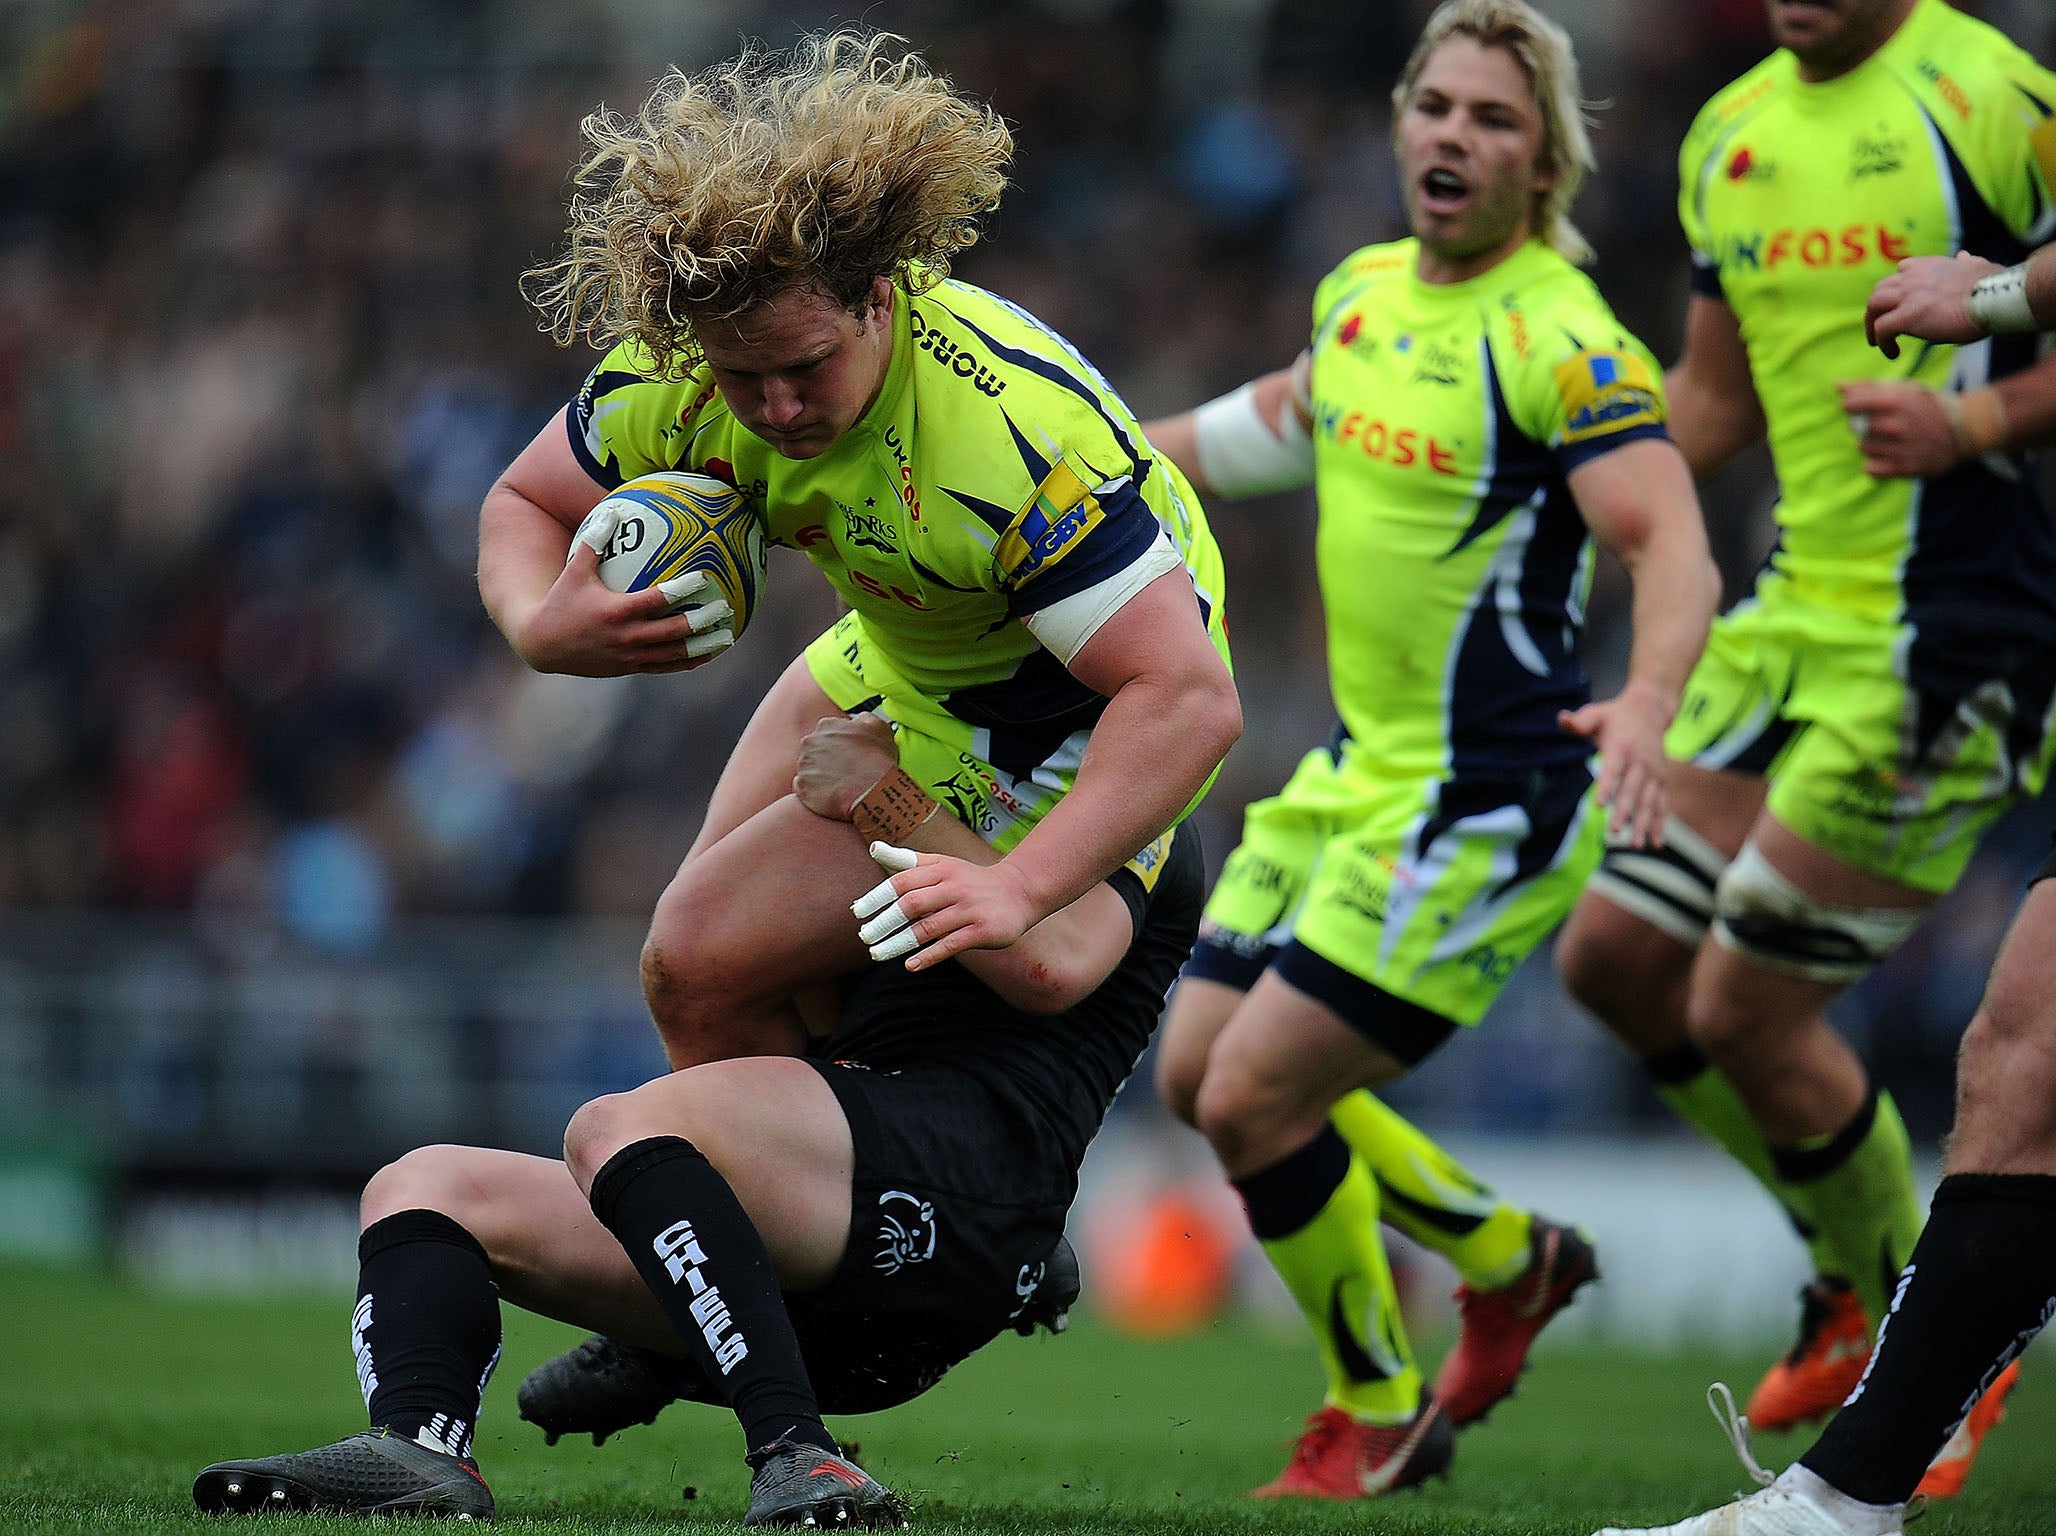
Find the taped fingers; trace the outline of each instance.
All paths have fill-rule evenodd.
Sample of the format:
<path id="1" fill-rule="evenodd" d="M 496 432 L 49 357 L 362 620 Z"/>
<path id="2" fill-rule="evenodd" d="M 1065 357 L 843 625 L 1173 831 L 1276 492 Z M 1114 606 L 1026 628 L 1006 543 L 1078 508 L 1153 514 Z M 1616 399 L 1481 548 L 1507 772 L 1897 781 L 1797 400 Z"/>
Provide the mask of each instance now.
<path id="1" fill-rule="evenodd" d="M 879 944 L 891 935 L 908 926 L 911 920 L 904 910 L 899 900 L 895 900 L 859 926 L 859 939 L 866 944 L 874 946 Z"/>

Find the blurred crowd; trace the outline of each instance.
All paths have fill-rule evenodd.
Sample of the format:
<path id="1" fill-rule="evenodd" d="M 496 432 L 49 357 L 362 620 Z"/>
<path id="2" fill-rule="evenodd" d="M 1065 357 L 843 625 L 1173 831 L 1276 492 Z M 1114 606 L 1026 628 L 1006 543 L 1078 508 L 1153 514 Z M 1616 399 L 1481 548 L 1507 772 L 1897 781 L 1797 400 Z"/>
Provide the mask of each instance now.
<path id="1" fill-rule="evenodd" d="M 172 909 L 228 944 L 266 933 L 332 956 L 364 951 L 411 917 L 436 914 L 643 916 L 689 841 L 714 775 L 764 687 L 833 613 L 826 588 L 795 556 L 775 556 L 766 606 L 736 653 L 692 676 L 587 682 L 528 674 L 484 617 L 473 583 L 476 506 L 495 474 L 574 391 L 593 358 L 551 346 L 517 293 L 519 272 L 555 249 L 583 113 L 636 105 L 658 73 L 852 18 L 902 33 L 1017 129 L 1015 186 L 960 274 L 1020 301 L 1076 341 L 1145 416 L 1189 405 L 1295 355 L 1315 280 L 1353 246 L 1403 232 L 1389 154 L 1389 89 L 1428 5 L 1292 0 L 877 0 L 862 7 L 694 0 L 14 0 L 0 8 L 0 907 Z M 1685 297 L 1685 253 L 1674 215 L 1675 149 L 1697 105 L 1767 48 L 1761 0 L 1556 0 L 1598 100 L 1600 173 L 1575 212 L 1600 252 L 1596 277 L 1629 327 L 1672 356 Z M 1309 540 L 1312 506 L 1303 494 L 1216 510 L 1250 727 L 1200 820 L 1215 862 L 1232 845 L 1243 801 L 1269 790 L 1330 724 Z M 1868 990 L 1867 1026 L 1882 1040 L 1960 1030 L 2034 839 L 2016 830 L 1943 924 Z M 1762 552 L 1770 483 L 1758 459 L 1705 488 L 1718 551 L 1738 587 Z M 1596 598 L 1591 665 L 1604 684 L 1625 651 L 1620 584 L 1608 579 Z M 2047 58 L 2056 26 L 2041 0 L 1978 7 Z"/>

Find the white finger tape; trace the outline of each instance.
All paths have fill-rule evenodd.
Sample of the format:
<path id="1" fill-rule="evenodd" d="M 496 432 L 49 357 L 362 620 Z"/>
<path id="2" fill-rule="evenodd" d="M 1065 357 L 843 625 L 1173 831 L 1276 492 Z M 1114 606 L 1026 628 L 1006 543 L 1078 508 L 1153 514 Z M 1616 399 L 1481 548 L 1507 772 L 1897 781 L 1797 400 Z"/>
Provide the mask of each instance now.
<path id="1" fill-rule="evenodd" d="M 918 861 L 918 855 L 915 850 L 897 846 L 881 841 L 874 841 L 869 844 L 869 854 L 879 866 L 894 874 L 904 872 L 915 867 Z"/>
<path id="2" fill-rule="evenodd" d="M 871 889 L 851 904 L 852 914 L 860 920 L 868 919 L 887 905 L 897 900 L 898 894 L 891 881 L 887 879 Z"/>
<path id="3" fill-rule="evenodd" d="M 695 634 L 708 632 L 716 628 L 729 625 L 733 618 L 733 608 L 726 599 L 717 599 L 689 609 L 686 614 L 689 630 Z"/>
<path id="4" fill-rule="evenodd" d="M 725 626 L 704 633 L 691 636 L 686 643 L 686 653 L 689 658 L 702 658 L 716 653 L 732 645 L 735 638 L 733 631 Z"/>
<path id="5" fill-rule="evenodd" d="M 575 533 L 572 548 L 567 551 L 567 563 L 579 544 L 583 544 L 597 554 L 602 552 L 615 535 L 623 515 L 619 507 L 603 504 L 590 511 Z"/>
<path id="6" fill-rule="evenodd" d="M 918 947 L 918 941 L 910 927 L 870 947 L 871 958 L 875 961 L 887 961 L 909 954 Z"/>
<path id="7" fill-rule="evenodd" d="M 706 572 L 694 570 L 658 583 L 657 590 L 669 601 L 675 603 L 691 596 L 707 585 L 710 579 Z"/>
<path id="8" fill-rule="evenodd" d="M 897 899 L 882 911 L 859 927 L 859 939 L 867 945 L 876 945 L 907 925 L 909 921 Z"/>

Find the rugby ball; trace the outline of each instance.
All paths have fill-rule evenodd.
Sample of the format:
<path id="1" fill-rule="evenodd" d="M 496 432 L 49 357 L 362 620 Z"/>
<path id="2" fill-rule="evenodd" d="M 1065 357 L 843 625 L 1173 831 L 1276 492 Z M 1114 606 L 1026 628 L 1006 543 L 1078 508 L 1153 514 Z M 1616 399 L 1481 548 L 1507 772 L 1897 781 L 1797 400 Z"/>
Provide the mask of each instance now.
<path id="1" fill-rule="evenodd" d="M 626 593 L 658 586 L 679 592 L 672 611 L 686 612 L 725 602 L 730 613 L 719 624 L 739 639 L 754 611 L 766 572 L 766 537 L 762 520 L 738 491 L 718 479 L 691 472 L 660 472 L 629 481 L 599 502 L 582 523 L 576 538 L 599 552 L 599 578 L 610 590 Z"/>

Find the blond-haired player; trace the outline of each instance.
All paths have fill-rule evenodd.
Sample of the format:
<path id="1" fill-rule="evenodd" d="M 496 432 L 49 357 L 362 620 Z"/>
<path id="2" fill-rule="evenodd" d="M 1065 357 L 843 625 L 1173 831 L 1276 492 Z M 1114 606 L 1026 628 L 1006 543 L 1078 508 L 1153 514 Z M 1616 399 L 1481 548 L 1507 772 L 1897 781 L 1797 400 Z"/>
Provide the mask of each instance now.
<path id="1" fill-rule="evenodd" d="M 1219 556 L 1193 494 L 1097 372 L 1063 339 L 1006 299 L 944 276 L 999 197 L 1012 142 L 1003 124 L 889 37 L 847 32 L 807 38 L 787 57 L 754 52 L 696 75 L 672 73 L 634 116 L 592 115 L 564 254 L 531 276 L 530 292 L 555 335 L 610 346 L 576 397 L 509 466 L 483 504 L 479 580 L 488 610 L 520 655 L 538 669 L 588 675 L 684 669 L 722 645 L 716 613 L 668 613 L 665 593 L 611 594 L 572 530 L 609 488 L 653 470 L 696 470 L 736 486 L 762 514 L 771 541 L 804 551 L 850 609 L 768 693 L 729 759 L 695 841 L 657 907 L 643 954 L 644 991 L 673 1065 L 801 1047 L 795 994 L 877 960 L 906 956 L 910 970 L 1008 943 L 1145 850 L 1193 804 L 1241 727 L 1226 657 Z M 902 774 L 943 801 L 1000 856 L 986 864 L 931 855 L 892 880 L 884 908 L 858 934 L 846 923 L 849 905 L 876 881 L 863 833 L 899 843 L 928 803 L 891 775 L 859 800 L 856 830 L 811 816 L 791 795 L 799 741 L 816 721 L 862 704 L 895 723 Z"/>
<path id="2" fill-rule="evenodd" d="M 1309 754 L 1278 796 L 1252 805 L 1173 1003 L 1158 1077 L 1166 1099 L 1204 1131 L 1245 1200 L 1253 1229 L 1314 1329 L 1328 1387 L 1283 1475 L 1258 1493 L 1354 1499 L 1417 1483 L 1450 1464 L 1453 1422 L 1475 1421 L 1510 1389 L 1535 1331 L 1596 1271 L 1579 1234 L 1508 1207 L 1362 1090 L 1397 1078 L 1486 1011 L 1517 965 L 1560 921 L 1598 860 L 1607 823 L 1636 844 L 1652 839 L 1664 818 L 1661 740 L 1716 603 L 1717 584 L 1689 475 L 1667 436 L 1656 367 L 1575 264 L 1590 253 L 1567 211 L 1591 158 L 1568 38 L 1521 0 L 1452 0 L 1434 13 L 1395 91 L 1395 144 L 1414 238 L 1354 252 L 1316 290 L 1311 348 L 1298 364 L 1149 430 L 1203 489 L 1231 495 L 1314 481 L 1331 687 L 1342 721 L 1330 746 Z M 1378 1230 L 1381 1213 L 1450 1254 L 1465 1276 L 1465 1333 L 1430 1394 L 1412 1361 Z M 1594 703 L 1575 650 L 1596 539 L 1620 554 L 1635 581 L 1635 643 L 1627 682 L 1614 698 Z"/>

